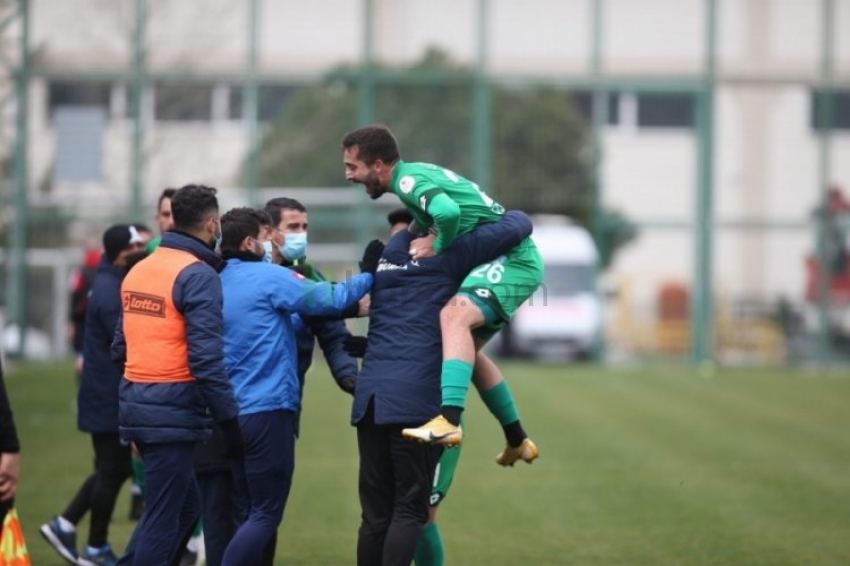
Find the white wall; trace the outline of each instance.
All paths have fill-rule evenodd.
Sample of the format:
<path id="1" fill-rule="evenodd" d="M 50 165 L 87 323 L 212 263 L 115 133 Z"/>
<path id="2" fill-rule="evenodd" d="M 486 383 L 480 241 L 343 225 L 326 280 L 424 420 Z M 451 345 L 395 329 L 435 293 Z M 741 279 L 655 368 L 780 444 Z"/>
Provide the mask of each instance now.
<path id="1" fill-rule="evenodd" d="M 818 193 L 818 141 L 810 126 L 810 92 L 804 87 L 769 88 L 722 82 L 716 99 L 715 217 L 720 221 L 758 218 L 781 223 L 805 223 Z M 693 221 L 696 189 L 696 145 L 691 130 L 640 130 L 613 127 L 605 135 L 604 203 L 639 221 L 672 220 Z M 813 0 L 719 0 L 719 69 L 721 80 L 747 73 L 765 76 L 798 75 L 816 79 L 820 68 L 821 3 Z M 490 5 L 488 68 L 495 73 L 566 75 L 587 72 L 590 57 L 591 0 L 491 0 Z M 636 74 L 698 73 L 703 62 L 703 0 L 605 0 L 603 53 L 605 72 Z M 320 73 L 339 63 L 355 63 L 362 55 L 364 0 L 265 0 L 261 5 L 260 66 L 267 72 Z M 149 56 L 152 67 L 187 66 L 197 69 L 240 69 L 245 59 L 248 3 L 229 0 L 150 0 Z M 61 69 L 128 66 L 133 3 L 127 0 L 34 0 L 32 34 L 39 64 Z M 375 56 L 384 63 L 404 66 L 418 59 L 429 46 L 440 46 L 460 62 L 473 63 L 477 56 L 477 0 L 375 0 Z M 241 126 L 224 121 L 204 124 L 154 123 L 145 146 L 149 161 L 145 181 L 149 198 L 177 180 L 205 181 L 218 185 L 239 184 L 238 173 L 245 147 Z M 805 229 L 751 233 L 723 230 L 716 239 L 716 281 L 731 292 L 802 295 L 802 258 L 813 243 L 813 233 Z M 662 281 L 690 276 L 693 262 L 692 239 L 674 231 L 649 228 L 615 265 L 615 273 L 638 277 L 646 300 Z M 116 119 L 107 130 L 104 202 L 127 187 L 130 131 L 127 123 Z M 32 88 L 32 178 L 37 181 L 48 174 L 54 149 L 53 132 L 45 114 L 46 94 L 43 83 Z M 850 0 L 836 0 L 836 68 L 846 77 L 850 72 Z M 836 134 L 832 148 L 833 179 L 850 191 L 850 134 Z"/>

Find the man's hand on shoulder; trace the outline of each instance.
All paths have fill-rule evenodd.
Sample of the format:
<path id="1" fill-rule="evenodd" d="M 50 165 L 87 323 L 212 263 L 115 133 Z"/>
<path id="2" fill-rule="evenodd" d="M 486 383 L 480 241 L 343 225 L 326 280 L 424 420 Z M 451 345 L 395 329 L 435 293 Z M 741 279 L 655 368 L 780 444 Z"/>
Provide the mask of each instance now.
<path id="1" fill-rule="evenodd" d="M 423 259 L 435 256 L 434 243 L 437 237 L 433 234 L 429 234 L 429 235 L 412 240 L 410 245 L 409 252 L 412 259 L 415 260 Z"/>

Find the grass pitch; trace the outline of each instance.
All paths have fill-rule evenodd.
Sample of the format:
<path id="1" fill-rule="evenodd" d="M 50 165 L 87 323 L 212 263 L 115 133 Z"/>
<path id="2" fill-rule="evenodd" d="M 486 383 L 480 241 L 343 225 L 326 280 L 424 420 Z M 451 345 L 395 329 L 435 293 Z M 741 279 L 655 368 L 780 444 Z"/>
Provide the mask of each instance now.
<path id="1" fill-rule="evenodd" d="M 504 363 L 503 368 L 520 406 L 525 427 L 542 451 L 535 464 L 502 469 L 492 460 L 501 447 L 501 431 L 474 394 L 470 394 L 463 454 L 453 488 L 440 509 L 439 520 L 450 564 L 470 565 L 746 564 L 751 565 L 850 564 L 850 420 L 848 416 L 850 377 L 785 371 L 722 371 L 708 379 L 687 368 L 606 369 L 590 366 L 565 366 Z M 338 390 L 319 360 L 308 377 L 293 488 L 280 531 L 277 561 L 291 565 L 353 565 L 358 521 L 356 438 L 348 423 L 350 398 Z M 62 510 L 92 467 L 93 454 L 88 436 L 77 431 L 74 409 L 75 383 L 70 363 L 23 366 L 7 371 L 6 378 L 22 442 L 22 477 L 17 504 L 35 566 L 64 564 L 37 534 L 38 525 Z M 129 492 L 125 485 L 111 526 L 111 543 L 120 552 L 135 525 L 128 520 Z M 85 542 L 87 518 L 81 526 L 79 542 Z"/>

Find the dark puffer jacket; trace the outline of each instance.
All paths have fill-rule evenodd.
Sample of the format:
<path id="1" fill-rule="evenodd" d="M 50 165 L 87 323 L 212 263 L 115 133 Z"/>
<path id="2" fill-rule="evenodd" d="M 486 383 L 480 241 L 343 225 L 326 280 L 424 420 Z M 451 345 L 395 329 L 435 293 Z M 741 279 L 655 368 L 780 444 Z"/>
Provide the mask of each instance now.
<path id="1" fill-rule="evenodd" d="M 115 329 L 121 314 L 120 286 L 126 273 L 126 268 L 115 266 L 102 256 L 97 273 L 93 281 L 86 310 L 84 327 L 83 354 L 84 363 L 78 396 L 78 426 L 81 431 L 92 433 L 118 433 L 118 392 L 122 374 L 121 368 L 112 363 L 110 351 Z"/>
<path id="2" fill-rule="evenodd" d="M 175 307 L 184 317 L 187 347 L 187 365 L 195 380 L 157 383 L 142 383 L 122 378 L 119 393 L 119 431 L 123 439 L 146 443 L 190 442 L 209 439 L 213 420 L 219 422 L 236 418 L 238 411 L 232 388 L 225 371 L 222 340 L 223 325 L 221 284 L 218 273 L 226 264 L 207 245 L 190 235 L 177 232 L 168 232 L 163 237 L 160 247 L 133 269 L 140 269 L 147 262 L 156 262 L 161 249 L 174 249 L 189 252 L 199 260 L 183 268 L 175 278 L 171 291 L 171 298 Z M 126 360 L 126 346 L 122 324 L 118 324 L 113 344 L 113 360 Z"/>

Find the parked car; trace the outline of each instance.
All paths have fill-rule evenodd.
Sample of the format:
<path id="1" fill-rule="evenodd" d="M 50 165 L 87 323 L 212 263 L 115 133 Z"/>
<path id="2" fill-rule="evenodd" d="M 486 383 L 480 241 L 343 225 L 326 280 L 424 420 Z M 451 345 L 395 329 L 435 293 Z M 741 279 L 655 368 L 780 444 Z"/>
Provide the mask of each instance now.
<path id="1" fill-rule="evenodd" d="M 548 215 L 533 216 L 534 226 L 533 239 L 543 258 L 545 271 L 543 284 L 517 311 L 510 325 L 497 336 L 495 348 L 498 354 L 505 356 L 529 356 L 537 358 L 587 359 L 591 356 L 601 330 L 602 308 L 595 284 L 595 278 L 598 253 L 590 233 L 566 216 Z"/>

